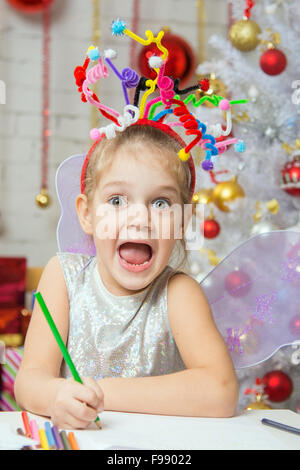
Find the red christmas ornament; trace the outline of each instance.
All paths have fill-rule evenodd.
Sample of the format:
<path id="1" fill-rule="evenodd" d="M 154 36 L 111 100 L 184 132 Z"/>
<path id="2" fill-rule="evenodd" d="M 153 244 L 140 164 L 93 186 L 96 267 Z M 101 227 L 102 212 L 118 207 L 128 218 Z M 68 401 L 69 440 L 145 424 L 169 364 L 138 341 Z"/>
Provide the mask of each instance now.
<path id="1" fill-rule="evenodd" d="M 290 319 L 289 324 L 289 329 L 292 334 L 296 336 L 300 336 L 300 315 L 296 315 Z"/>
<path id="2" fill-rule="evenodd" d="M 300 155 L 296 155 L 293 160 L 287 163 L 282 170 L 282 183 L 281 187 L 288 195 L 299 197 L 300 195 Z"/>
<path id="3" fill-rule="evenodd" d="M 48 7 L 55 0 L 7 0 L 10 5 L 22 12 L 30 14 L 38 13 Z"/>
<path id="4" fill-rule="evenodd" d="M 188 81 L 194 73 L 196 62 L 194 53 L 190 45 L 181 37 L 166 31 L 162 39 L 162 45 L 168 49 L 169 53 L 164 74 L 173 78 L 179 78 L 182 84 Z M 156 77 L 156 72 L 149 67 L 148 60 L 153 55 L 161 56 L 162 53 L 155 44 L 150 44 L 150 45 L 143 47 L 140 52 L 138 59 L 138 64 L 141 74 L 148 78 L 155 79 Z"/>
<path id="5" fill-rule="evenodd" d="M 206 219 L 201 225 L 201 230 L 204 235 L 205 238 L 210 239 L 216 238 L 219 235 L 221 228 L 219 224 L 216 220 L 212 219 Z"/>
<path id="6" fill-rule="evenodd" d="M 225 289 L 231 296 L 236 297 L 242 297 L 248 294 L 251 288 L 252 282 L 250 276 L 246 273 L 238 269 L 228 274 L 225 280 Z"/>
<path id="7" fill-rule="evenodd" d="M 278 49 L 274 48 L 269 49 L 263 53 L 260 59 L 260 65 L 262 70 L 267 74 L 272 76 L 277 75 L 283 72 L 287 65 L 287 61 L 286 57 L 284 53 Z"/>
<path id="8" fill-rule="evenodd" d="M 292 381 L 288 375 L 283 372 L 278 370 L 267 372 L 262 379 L 262 383 L 264 386 L 264 392 L 268 397 L 269 400 L 275 402 L 279 402 L 287 400 L 290 396 L 293 390 L 293 385 Z"/>

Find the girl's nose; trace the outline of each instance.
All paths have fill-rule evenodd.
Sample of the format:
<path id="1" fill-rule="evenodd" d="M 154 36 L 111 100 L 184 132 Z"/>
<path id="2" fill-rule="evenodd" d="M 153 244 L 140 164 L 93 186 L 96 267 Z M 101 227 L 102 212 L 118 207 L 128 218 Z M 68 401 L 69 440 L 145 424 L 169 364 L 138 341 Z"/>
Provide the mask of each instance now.
<path id="1" fill-rule="evenodd" d="M 151 225 L 151 221 L 150 212 L 146 206 L 147 205 L 141 204 L 133 204 L 128 207 L 127 216 L 127 226 L 128 228 L 132 227 L 136 227 L 137 228 L 141 231 L 145 229 L 150 229 Z"/>

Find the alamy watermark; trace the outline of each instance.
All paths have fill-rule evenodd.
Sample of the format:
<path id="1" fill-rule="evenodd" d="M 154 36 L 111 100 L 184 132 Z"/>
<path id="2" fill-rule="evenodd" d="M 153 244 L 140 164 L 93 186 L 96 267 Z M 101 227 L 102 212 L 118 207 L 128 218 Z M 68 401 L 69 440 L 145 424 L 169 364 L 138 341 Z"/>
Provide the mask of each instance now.
<path id="1" fill-rule="evenodd" d="M 292 83 L 292 88 L 295 89 L 295 90 L 292 95 L 292 103 L 296 105 L 299 105 L 300 103 L 300 80 L 294 80 Z"/>
<path id="2" fill-rule="evenodd" d="M 187 250 L 195 250 L 203 247 L 204 241 L 204 236 L 202 226 L 204 219 L 205 206 L 200 204 L 193 206 L 193 204 L 186 204 L 183 206 L 179 204 L 174 204 L 165 209 L 159 210 L 155 208 L 148 209 L 144 204 L 133 204 L 117 210 L 114 206 L 103 204 L 99 204 L 96 211 L 96 235 L 98 239 L 115 239 L 117 238 L 126 240 L 130 239 L 129 233 L 135 226 L 135 233 L 144 234 L 144 239 L 174 239 L 179 240 L 185 237 Z"/>
<path id="3" fill-rule="evenodd" d="M 2 80 L 0 80 L 0 104 L 6 104 L 6 85 L 4 81 Z"/>

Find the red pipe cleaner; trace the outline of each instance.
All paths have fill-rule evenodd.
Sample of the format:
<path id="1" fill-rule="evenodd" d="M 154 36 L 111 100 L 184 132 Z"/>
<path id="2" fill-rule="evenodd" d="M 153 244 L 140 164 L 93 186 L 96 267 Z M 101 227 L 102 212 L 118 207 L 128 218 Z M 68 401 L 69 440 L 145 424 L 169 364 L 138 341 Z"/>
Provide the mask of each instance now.
<path id="1" fill-rule="evenodd" d="M 179 116 L 179 119 L 185 129 L 185 135 L 196 135 L 196 137 L 185 149 L 185 153 L 188 154 L 193 147 L 200 141 L 202 137 L 202 133 L 199 129 L 198 123 L 196 119 L 189 111 L 186 106 L 184 102 L 180 100 L 172 99 L 172 103 L 176 104 L 179 106 L 173 110 L 174 115 Z"/>

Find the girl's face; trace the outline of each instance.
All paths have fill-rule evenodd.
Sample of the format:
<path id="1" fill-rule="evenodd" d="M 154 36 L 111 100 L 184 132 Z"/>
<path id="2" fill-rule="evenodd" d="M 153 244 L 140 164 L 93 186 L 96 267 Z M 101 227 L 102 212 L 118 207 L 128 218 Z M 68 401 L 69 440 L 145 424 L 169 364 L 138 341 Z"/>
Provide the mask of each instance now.
<path id="1" fill-rule="evenodd" d="M 162 163 L 162 159 L 169 158 L 156 150 L 154 146 L 137 145 L 127 144 L 118 149 L 110 166 L 102 172 L 91 206 L 87 205 L 86 196 L 80 195 L 77 199 L 77 209 L 81 224 L 85 232 L 93 235 L 97 253 L 98 267 L 103 283 L 110 292 L 115 295 L 131 295 L 147 287 L 163 270 L 168 263 L 177 239 L 182 238 L 183 233 L 182 224 L 183 216 L 178 185 L 175 179 Z"/>

